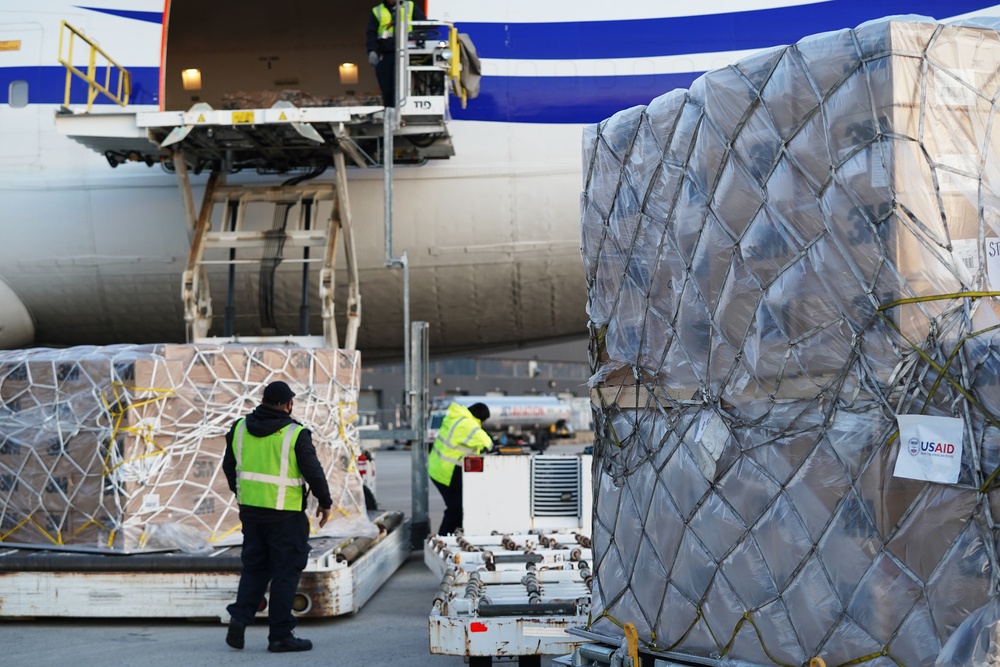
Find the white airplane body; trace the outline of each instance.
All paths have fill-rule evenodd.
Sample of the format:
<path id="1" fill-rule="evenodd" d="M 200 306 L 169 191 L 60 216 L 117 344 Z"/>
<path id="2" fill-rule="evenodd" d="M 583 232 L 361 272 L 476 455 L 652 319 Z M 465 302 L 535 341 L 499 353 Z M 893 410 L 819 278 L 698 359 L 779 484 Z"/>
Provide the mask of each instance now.
<path id="1" fill-rule="evenodd" d="M 436 352 L 517 345 L 586 334 L 586 288 L 579 252 L 579 198 L 581 190 L 581 128 L 676 87 L 686 87 L 700 74 L 761 48 L 790 43 L 811 33 L 853 27 L 865 20 L 905 11 L 945 19 L 963 15 L 995 15 L 1000 7 L 985 0 L 863 2 L 859 0 L 711 0 L 697 4 L 636 0 L 623 4 L 559 0 L 486 3 L 475 0 L 427 0 L 427 17 L 452 22 L 476 44 L 482 64 L 481 93 L 463 109 L 453 100 L 449 125 L 455 156 L 393 169 L 393 253 L 406 253 L 410 269 L 411 318 L 431 322 L 431 347 Z M 58 0 L 0 6 L 0 348 L 131 342 L 183 342 L 185 335 L 180 279 L 191 247 L 176 175 L 158 167 L 132 163 L 112 168 L 105 157 L 58 131 L 55 118 L 64 101 L 65 69 L 57 63 L 62 20 L 76 27 L 133 74 L 133 93 L 125 111 L 187 110 L 194 101 L 180 86 L 180 69 L 200 66 L 207 82 L 199 97 L 216 107 L 222 93 L 284 85 L 331 94 L 345 92 L 335 76 L 339 61 L 360 62 L 359 90 L 378 90 L 364 51 L 364 28 L 373 0 L 203 3 L 195 13 L 193 0 L 91 0 L 82 4 Z M 348 177 L 363 306 L 358 346 L 364 353 L 398 355 L 404 341 L 401 272 L 386 267 L 381 169 L 350 169 Z M 274 293 L 279 322 L 298 322 L 299 292 L 292 267 Z M 254 304 L 253 276 L 241 275 L 234 284 L 245 311 Z M 237 173 L 229 183 L 273 182 L 284 179 Z M 225 289 L 225 274 L 212 275 L 213 294 Z M 197 193 L 208 179 L 204 173 L 191 176 Z M 247 335 L 256 334 L 251 318 L 242 320 Z M 319 327 L 319 312 L 312 313 L 310 330 Z M 98 104 L 94 117 L 116 108 Z M 70 106 L 86 104 L 77 91 Z"/>

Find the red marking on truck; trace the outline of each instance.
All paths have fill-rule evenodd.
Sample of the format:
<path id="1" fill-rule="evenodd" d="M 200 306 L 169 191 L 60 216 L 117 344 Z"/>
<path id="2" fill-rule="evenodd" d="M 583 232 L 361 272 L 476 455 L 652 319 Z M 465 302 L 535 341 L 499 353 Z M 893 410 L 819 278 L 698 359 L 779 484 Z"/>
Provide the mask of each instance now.
<path id="1" fill-rule="evenodd" d="M 522 416 L 543 416 L 545 413 L 545 409 L 540 407 L 512 407 L 501 410 L 501 414 L 517 417 Z"/>

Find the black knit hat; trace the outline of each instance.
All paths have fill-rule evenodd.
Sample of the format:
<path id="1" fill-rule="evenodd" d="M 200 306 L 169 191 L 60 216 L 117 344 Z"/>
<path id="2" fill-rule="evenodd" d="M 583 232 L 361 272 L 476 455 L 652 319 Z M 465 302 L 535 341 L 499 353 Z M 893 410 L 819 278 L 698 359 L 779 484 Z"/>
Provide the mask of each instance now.
<path id="1" fill-rule="evenodd" d="M 490 412 L 488 406 L 483 403 L 479 402 L 472 405 L 467 408 L 471 414 L 482 422 L 490 418 Z"/>
<path id="2" fill-rule="evenodd" d="M 284 405 L 291 401 L 295 394 L 286 382 L 282 381 L 275 381 L 266 386 L 263 393 L 262 399 L 265 404 L 274 405 Z"/>

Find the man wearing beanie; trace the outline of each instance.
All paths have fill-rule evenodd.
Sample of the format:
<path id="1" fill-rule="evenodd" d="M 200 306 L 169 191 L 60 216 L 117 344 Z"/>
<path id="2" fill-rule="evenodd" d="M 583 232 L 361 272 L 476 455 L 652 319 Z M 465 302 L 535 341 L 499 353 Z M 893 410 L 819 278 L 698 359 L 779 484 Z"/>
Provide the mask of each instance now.
<path id="1" fill-rule="evenodd" d="M 466 456 L 477 456 L 492 446 L 492 440 L 480 425 L 490 417 L 489 407 L 482 403 L 475 403 L 467 408 L 452 402 L 442 422 L 428 459 L 428 472 L 431 479 L 442 495 L 446 508 L 438 535 L 453 534 L 462 524 L 464 515 L 462 501 L 462 479 L 463 461 Z"/>
<path id="2" fill-rule="evenodd" d="M 227 435 L 223 467 L 230 489 L 237 495 L 243 534 L 242 567 L 236 602 L 226 607 L 231 616 L 225 643 L 236 649 L 244 648 L 245 627 L 252 624 L 270 583 L 270 599 L 268 607 L 269 637 L 268 650 L 272 652 L 308 651 L 313 647 L 311 641 L 293 636 L 296 620 L 292 612 L 292 602 L 309 554 L 309 519 L 305 512 L 308 493 L 315 495 L 319 505 L 316 515 L 322 528 L 330 517 L 332 501 L 326 476 L 311 439 L 311 432 L 291 417 L 295 395 L 286 382 L 276 381 L 265 386 L 261 403 L 247 416 L 236 421 Z"/>

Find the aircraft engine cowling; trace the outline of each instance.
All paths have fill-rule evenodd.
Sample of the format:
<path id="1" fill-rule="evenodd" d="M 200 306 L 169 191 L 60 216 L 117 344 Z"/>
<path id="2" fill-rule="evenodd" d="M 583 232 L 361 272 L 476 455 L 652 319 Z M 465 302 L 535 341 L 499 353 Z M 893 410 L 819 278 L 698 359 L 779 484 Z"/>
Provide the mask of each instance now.
<path id="1" fill-rule="evenodd" d="M 29 312 L 19 297 L 4 280 L 0 278 L 0 349 L 13 349 L 29 345 L 33 342 L 35 334 L 34 322 Z"/>

